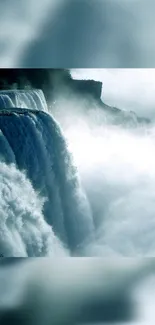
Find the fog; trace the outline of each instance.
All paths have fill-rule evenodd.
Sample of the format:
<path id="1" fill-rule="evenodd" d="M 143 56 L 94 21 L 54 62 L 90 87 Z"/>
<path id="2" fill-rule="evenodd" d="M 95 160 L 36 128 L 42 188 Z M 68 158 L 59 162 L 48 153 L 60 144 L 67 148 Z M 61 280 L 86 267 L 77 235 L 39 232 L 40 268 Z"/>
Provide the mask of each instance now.
<path id="1" fill-rule="evenodd" d="M 109 121 L 107 111 L 102 108 L 92 100 L 83 99 L 70 94 L 69 98 L 59 94 L 54 106 L 51 105 L 51 112 L 59 122 L 69 143 L 69 149 L 72 154 L 79 173 L 93 212 L 95 225 L 97 230 L 96 235 L 96 245 L 92 243 L 86 247 L 86 255 L 96 256 L 154 256 L 155 252 L 154 239 L 155 234 L 154 229 L 155 222 L 154 213 L 155 208 L 154 201 L 155 187 L 154 189 L 155 172 L 154 167 L 155 163 L 154 128 L 154 121 L 149 125 L 140 123 L 135 121 L 135 116 L 131 114 L 130 126 L 126 124 L 124 115 L 120 118 L 119 123 L 116 123 L 116 116 L 113 111 L 113 120 Z M 103 93 L 102 97 L 106 97 L 106 85 L 109 92 L 110 100 L 118 103 L 119 99 L 122 104 L 125 97 L 125 92 L 121 92 L 121 83 L 117 86 L 118 92 L 115 91 L 114 87 L 110 88 L 110 83 L 113 83 L 112 72 L 106 71 L 110 75 L 108 83 L 103 71 L 96 70 L 94 74 L 102 75 L 103 85 Z M 127 79 L 127 71 L 122 71 L 116 70 L 114 74 L 116 74 L 116 79 L 120 80 L 124 74 L 124 87 L 128 96 L 126 99 L 131 103 L 128 91 L 129 83 L 131 86 L 132 72 L 135 77 L 137 70 L 132 71 Z M 141 88 L 140 77 L 139 75 L 135 81 L 136 88 L 132 100 L 136 99 L 138 103 L 136 107 L 132 106 L 132 111 L 141 112 L 141 101 L 138 97 Z M 149 90 L 149 72 L 148 72 L 146 85 Z M 91 69 L 87 71 L 89 78 L 92 72 Z M 141 70 L 141 74 L 145 79 L 146 71 L 144 75 Z M 78 70 L 78 73 L 82 76 L 82 71 Z M 151 77 L 152 84 L 153 89 L 153 77 Z M 152 102 L 154 95 L 152 90 Z M 127 112 L 130 109 L 126 107 Z"/>
<path id="2" fill-rule="evenodd" d="M 102 81 L 103 85 L 102 90 L 102 97 L 103 102 L 109 105 L 117 107 L 123 110 L 132 111 L 136 112 L 139 116 L 148 117 L 154 120 L 155 116 L 155 69 L 72 69 L 71 72 L 73 78 L 78 79 L 92 79 Z"/>

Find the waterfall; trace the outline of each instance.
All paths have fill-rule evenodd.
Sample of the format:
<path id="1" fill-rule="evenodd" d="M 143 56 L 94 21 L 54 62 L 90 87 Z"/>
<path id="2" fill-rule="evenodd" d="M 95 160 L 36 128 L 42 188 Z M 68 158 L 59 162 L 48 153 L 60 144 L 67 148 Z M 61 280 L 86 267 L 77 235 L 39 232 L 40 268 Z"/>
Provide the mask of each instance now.
<path id="1" fill-rule="evenodd" d="M 37 90 L 23 91 L 12 90 L 10 91 L 4 91 L 0 93 L 0 103 L 2 103 L 0 113 L 0 154 L 2 165 L 2 170 L 10 165 L 8 172 L 10 179 L 13 172 L 17 174 L 17 170 L 23 173 L 28 181 L 32 184 L 33 188 L 40 197 L 45 199 L 42 209 L 42 217 L 46 226 L 51 228 L 55 235 L 70 252 L 74 254 L 84 242 L 93 238 L 94 234 L 94 225 L 90 207 L 86 196 L 81 186 L 77 171 L 72 162 L 72 157 L 68 150 L 67 143 L 59 125 L 55 120 L 48 112 L 43 93 Z M 20 186 L 21 188 L 21 200 L 25 199 L 29 201 L 28 196 L 25 198 L 25 184 L 20 183 L 20 177 L 25 177 L 20 174 L 18 181 L 18 177 L 12 183 L 11 193 L 17 194 L 16 188 L 18 184 L 18 191 L 20 196 Z M 8 213 L 12 213 L 14 219 L 16 214 L 12 212 L 12 204 L 10 201 L 4 205 L 9 204 L 5 214 L 5 219 L 8 219 Z M 27 220 L 26 215 L 22 218 L 24 232 L 27 226 Z M 27 232 L 32 232 L 33 223 L 31 219 Z M 4 200 L 6 195 L 2 190 L 1 194 Z M 37 252 L 31 252 L 27 255 L 35 255 Z M 26 247 L 26 252 L 32 251 Z M 5 184 L 6 180 L 1 174 Z M 16 220 L 13 221 L 16 228 Z M 12 104 L 7 108 L 8 103 Z M 31 216 L 34 213 L 30 211 Z"/>

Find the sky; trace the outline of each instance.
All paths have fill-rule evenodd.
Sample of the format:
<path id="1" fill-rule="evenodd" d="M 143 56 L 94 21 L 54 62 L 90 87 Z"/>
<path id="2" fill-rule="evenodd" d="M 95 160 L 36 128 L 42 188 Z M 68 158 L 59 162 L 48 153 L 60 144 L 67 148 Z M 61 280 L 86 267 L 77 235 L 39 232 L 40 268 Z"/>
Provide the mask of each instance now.
<path id="1" fill-rule="evenodd" d="M 136 112 L 139 116 L 143 116 L 151 118 L 155 118 L 155 69 L 72 69 L 71 72 L 72 77 L 76 79 L 92 79 L 102 81 L 103 85 L 102 90 L 102 100 L 107 104 L 126 110 L 132 110 Z"/>

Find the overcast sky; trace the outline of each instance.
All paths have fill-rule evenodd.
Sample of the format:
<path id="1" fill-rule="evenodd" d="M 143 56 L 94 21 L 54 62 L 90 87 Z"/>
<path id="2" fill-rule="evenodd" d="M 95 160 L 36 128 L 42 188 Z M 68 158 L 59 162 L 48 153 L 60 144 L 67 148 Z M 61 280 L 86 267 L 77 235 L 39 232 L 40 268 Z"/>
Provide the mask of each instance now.
<path id="1" fill-rule="evenodd" d="M 102 98 L 104 102 L 110 105 L 116 106 L 122 109 L 129 110 L 134 110 L 138 114 L 142 116 L 153 117 L 155 118 L 155 69 L 75 69 L 71 71 L 73 77 L 79 79 L 92 79 L 99 80 L 103 82 L 102 94 Z"/>

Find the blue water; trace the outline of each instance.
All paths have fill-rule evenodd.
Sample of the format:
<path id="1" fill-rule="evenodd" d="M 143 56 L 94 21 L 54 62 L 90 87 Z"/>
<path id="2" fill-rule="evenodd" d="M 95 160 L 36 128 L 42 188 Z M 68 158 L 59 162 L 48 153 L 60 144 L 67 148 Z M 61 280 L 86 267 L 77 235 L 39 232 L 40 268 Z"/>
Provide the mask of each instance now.
<path id="1" fill-rule="evenodd" d="M 87 240 L 92 240 L 94 235 L 94 225 L 90 207 L 85 194 L 81 186 L 77 171 L 72 162 L 72 158 L 68 150 L 66 141 L 60 127 L 53 117 L 47 113 L 47 107 L 43 93 L 37 90 L 21 91 L 4 91 L 0 93 L 0 154 L 1 160 L 0 167 L 1 171 L 0 175 L 1 179 L 1 205 L 0 209 L 4 215 L 1 228 L 1 253 L 5 256 L 45 256 L 53 253 L 55 249 L 52 242 L 49 244 L 51 232 L 51 238 L 56 237 L 56 242 L 60 241 L 58 245 L 64 247 L 64 254 L 76 254 L 82 244 Z M 41 206 L 40 201 L 43 197 L 45 201 Z M 41 221 L 37 220 L 37 214 Z M 63 249 L 59 251 L 61 255 Z"/>

